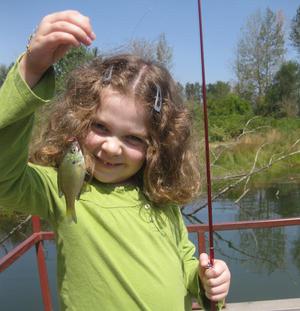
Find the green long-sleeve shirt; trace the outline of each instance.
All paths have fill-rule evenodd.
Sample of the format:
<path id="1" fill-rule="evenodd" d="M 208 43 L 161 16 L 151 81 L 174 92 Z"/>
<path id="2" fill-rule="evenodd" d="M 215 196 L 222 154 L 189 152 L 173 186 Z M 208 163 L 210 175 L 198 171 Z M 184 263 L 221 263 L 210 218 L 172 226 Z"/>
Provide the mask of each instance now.
<path id="1" fill-rule="evenodd" d="M 201 303 L 198 275 L 198 261 L 194 256 L 194 245 L 190 242 L 178 207 L 168 206 L 160 209 L 154 208 L 137 186 L 116 186 L 109 184 L 103 184 L 94 180 L 76 203 L 77 224 L 69 224 L 66 218 L 65 199 L 58 196 L 56 168 L 28 164 L 28 147 L 33 124 L 35 109 L 49 100 L 53 94 L 54 84 L 54 75 L 49 71 L 32 91 L 18 74 L 18 62 L 10 72 L 0 91 L 0 206 L 38 215 L 50 222 L 55 233 L 57 250 L 57 276 L 61 310 L 131 310 L 175 311 L 190 310 L 192 294 Z"/>

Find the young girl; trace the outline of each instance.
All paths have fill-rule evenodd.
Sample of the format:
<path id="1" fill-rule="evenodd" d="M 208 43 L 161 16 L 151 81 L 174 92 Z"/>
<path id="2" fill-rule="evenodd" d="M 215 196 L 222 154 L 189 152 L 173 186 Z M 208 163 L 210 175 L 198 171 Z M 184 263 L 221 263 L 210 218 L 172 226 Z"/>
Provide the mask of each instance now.
<path id="1" fill-rule="evenodd" d="M 52 65 L 63 56 L 72 46 L 89 45 L 95 38 L 88 18 L 75 11 L 63 11 L 46 16 L 41 22 L 26 51 L 15 64 L 0 91 L 0 172 L 0 205 L 40 216 L 50 221 L 56 234 L 58 286 L 61 310 L 191 310 L 191 296 L 209 308 L 209 300 L 222 301 L 229 291 L 230 273 L 226 264 L 217 259 L 213 268 L 208 268 L 208 256 L 201 253 L 199 261 L 193 257 L 195 249 L 190 241 L 178 206 L 191 200 L 199 190 L 199 180 L 197 162 L 191 147 L 191 117 L 177 94 L 176 85 L 165 68 L 131 55 L 121 55 L 101 60 L 97 59 L 72 73 L 65 93 L 56 103 L 49 123 L 31 157 L 33 163 L 28 163 L 28 147 L 34 119 L 34 111 L 48 101 L 53 94 L 54 80 Z M 75 204 L 77 223 L 69 223 L 66 218 L 66 207 L 65 198 L 59 196 L 57 181 L 57 170 L 70 144 L 74 140 L 78 141 L 85 157 L 86 169 L 92 177 L 89 185 L 82 190 L 80 198 Z"/>

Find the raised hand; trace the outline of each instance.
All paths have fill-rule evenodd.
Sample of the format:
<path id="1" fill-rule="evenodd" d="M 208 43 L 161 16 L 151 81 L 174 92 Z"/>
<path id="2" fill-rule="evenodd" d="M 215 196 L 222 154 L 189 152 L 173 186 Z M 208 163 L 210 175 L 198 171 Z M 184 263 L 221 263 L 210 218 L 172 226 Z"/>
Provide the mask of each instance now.
<path id="1" fill-rule="evenodd" d="M 42 19 L 35 33 L 30 40 L 27 51 L 20 61 L 20 72 L 23 77 L 29 86 L 32 87 L 37 83 L 45 71 L 52 65 L 64 56 L 71 47 L 77 47 L 81 44 L 90 45 L 95 38 L 96 37 L 92 29 L 89 18 L 76 11 L 69 10 L 67 11 L 57 12 L 46 16 Z"/>
<path id="2" fill-rule="evenodd" d="M 205 295 L 212 301 L 220 301 L 224 299 L 227 295 L 229 290 L 231 274 L 225 262 L 224 261 L 215 259 L 213 267 L 209 267 L 209 259 L 207 253 L 201 253 L 199 259 L 199 276 L 205 291 Z"/>

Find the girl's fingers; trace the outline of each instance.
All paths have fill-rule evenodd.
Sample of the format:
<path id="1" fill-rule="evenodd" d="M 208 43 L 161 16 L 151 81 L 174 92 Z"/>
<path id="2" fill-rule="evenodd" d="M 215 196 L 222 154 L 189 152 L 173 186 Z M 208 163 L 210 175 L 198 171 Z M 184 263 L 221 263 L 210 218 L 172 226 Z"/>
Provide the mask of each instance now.
<path id="1" fill-rule="evenodd" d="M 90 45 L 95 38 L 95 34 L 93 33 L 89 18 L 76 11 L 64 11 L 51 14 L 44 17 L 40 23 L 35 33 L 31 38 L 27 47 L 27 51 L 20 61 L 20 69 L 23 77 L 30 87 L 33 87 L 48 68 L 64 56 L 71 47 L 77 47 L 81 44 Z"/>
<path id="2" fill-rule="evenodd" d="M 213 301 L 219 301 L 223 299 L 227 296 L 228 292 L 228 287 L 226 284 L 222 284 L 222 285 L 215 287 L 204 287 L 205 291 L 205 294 L 207 298 Z"/>
<path id="3" fill-rule="evenodd" d="M 61 21 L 67 22 L 75 25 L 82 29 L 90 39 L 94 40 L 95 39 L 95 35 L 92 30 L 92 25 L 91 27 L 90 21 L 88 17 L 83 15 L 76 11 L 70 10 L 66 10 L 68 11 L 64 11 L 51 14 L 44 17 L 41 23 L 41 24 L 45 23 L 49 23 L 52 24 Z"/>
<path id="4" fill-rule="evenodd" d="M 227 296 L 229 288 L 230 280 L 230 272 L 225 262 L 221 260 L 214 260 L 214 264 L 212 268 L 209 264 L 210 262 L 208 255 L 202 252 L 199 257 L 199 267 L 200 265 L 199 273 L 207 298 L 213 301 L 219 301 L 223 299 Z"/>
<path id="5" fill-rule="evenodd" d="M 75 37 L 71 34 L 64 32 L 53 32 L 39 39 L 41 44 L 47 45 L 49 49 L 53 48 L 55 50 L 59 45 L 76 46 L 80 46 L 80 41 L 78 41 L 76 37 Z"/>
<path id="6" fill-rule="evenodd" d="M 61 50 L 60 45 L 69 46 L 79 46 L 81 43 L 86 45 L 90 45 L 95 38 L 89 19 L 89 18 L 83 15 L 76 11 L 72 11 L 67 11 L 59 12 L 48 15 L 44 17 L 39 25 L 35 34 L 32 38 L 30 44 L 31 50 L 36 49 L 36 51 L 40 52 L 44 49 L 50 48 L 54 54 L 56 48 Z"/>
<path id="7" fill-rule="evenodd" d="M 82 28 L 77 26 L 77 25 L 67 22 L 63 21 L 59 21 L 57 22 L 45 25 L 43 32 L 44 37 L 45 36 L 50 35 L 53 33 L 67 33 L 73 35 L 76 39 L 78 41 L 86 45 L 90 45 L 92 42 L 91 38 L 90 38 Z"/>
<path id="8" fill-rule="evenodd" d="M 214 278 L 218 276 L 218 274 L 222 273 L 222 270 L 220 273 L 219 270 L 218 265 L 220 265 L 217 259 L 214 261 L 214 265 L 213 268 L 210 264 L 209 256 L 205 253 L 201 253 L 199 257 L 200 275 L 201 278 L 205 277 L 206 278 Z M 218 270 L 215 269 L 218 268 Z"/>
<path id="9" fill-rule="evenodd" d="M 224 270 L 218 269 L 215 264 L 213 267 L 209 267 L 205 269 L 203 273 L 204 273 L 205 277 L 208 279 L 216 279 L 223 274 Z"/>
<path id="10" fill-rule="evenodd" d="M 206 269 L 209 265 L 210 261 L 209 260 L 208 254 L 204 253 L 201 253 L 199 257 L 199 263 L 201 268 Z"/>
<path id="11" fill-rule="evenodd" d="M 205 271 L 205 276 L 202 281 L 203 281 L 204 286 L 211 287 L 216 287 L 225 283 L 227 284 L 229 282 L 230 278 L 230 276 L 226 273 L 225 272 L 221 274 L 216 277 L 212 277 L 208 276 L 206 272 Z"/>
<path id="12" fill-rule="evenodd" d="M 204 267 L 204 272 L 207 278 L 215 278 L 220 275 L 226 271 L 230 272 L 229 271 L 225 262 L 221 260 L 214 260 L 214 264 L 212 268 L 209 264 L 208 256 L 207 259 L 203 256 L 202 261 L 200 256 L 200 264 L 203 269 Z"/>

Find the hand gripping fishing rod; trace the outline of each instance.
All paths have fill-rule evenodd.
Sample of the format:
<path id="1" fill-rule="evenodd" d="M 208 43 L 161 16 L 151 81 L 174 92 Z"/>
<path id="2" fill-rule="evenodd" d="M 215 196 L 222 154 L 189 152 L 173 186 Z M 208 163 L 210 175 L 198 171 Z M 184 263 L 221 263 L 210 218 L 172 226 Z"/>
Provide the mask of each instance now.
<path id="1" fill-rule="evenodd" d="M 202 0 L 198 0 L 198 9 L 199 23 L 200 45 L 201 58 L 202 78 L 202 87 L 203 109 L 204 126 L 205 146 L 206 170 L 207 192 L 208 213 L 209 231 L 209 248 L 210 266 L 212 267 L 214 264 L 214 253 L 213 230 L 213 221 L 212 210 L 211 187 L 211 182 L 210 161 L 209 146 L 208 123 L 207 103 L 206 94 L 206 83 L 205 76 L 204 53 L 203 35 L 202 26 L 201 1 Z M 215 303 L 211 301 L 211 311 L 215 311 Z"/>

